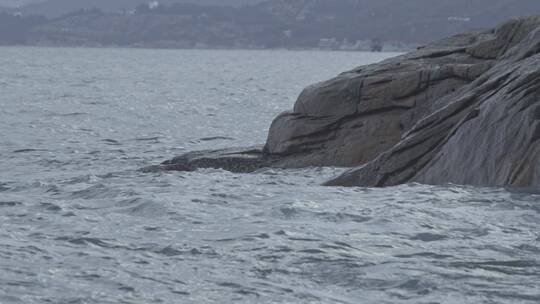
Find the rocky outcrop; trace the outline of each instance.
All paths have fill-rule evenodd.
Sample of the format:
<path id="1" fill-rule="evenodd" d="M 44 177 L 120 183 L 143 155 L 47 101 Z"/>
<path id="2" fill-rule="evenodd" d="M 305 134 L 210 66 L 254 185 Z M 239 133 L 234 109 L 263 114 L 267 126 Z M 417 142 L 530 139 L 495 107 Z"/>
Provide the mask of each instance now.
<path id="1" fill-rule="evenodd" d="M 326 184 L 346 186 L 389 186 L 411 182 L 434 184 L 452 183 L 478 185 L 527 187 L 540 185 L 540 17 L 533 17 L 508 22 L 489 35 L 488 39 L 467 48 L 466 52 L 475 57 L 494 61 L 493 67 L 471 83 L 457 91 L 442 98 L 438 103 L 443 106 L 418 122 L 402 139 L 399 143 L 367 164 L 352 170 Z"/>
<path id="2" fill-rule="evenodd" d="M 159 165 L 143 168 L 142 171 L 147 172 L 172 171 L 194 171 L 201 168 L 218 168 L 237 173 L 249 173 L 265 167 L 275 167 L 280 158 L 263 153 L 262 147 L 252 147 L 250 148 L 230 149 L 202 151 L 191 152 L 166 161 Z"/>
<path id="3" fill-rule="evenodd" d="M 150 167 L 145 170 L 192 170 L 209 167 L 226 169 L 237 172 L 247 172 L 268 166 L 284 168 L 314 166 L 356 166 L 371 160 L 382 152 L 396 144 L 404 133 L 408 130 L 420 119 L 438 107 L 433 101 L 438 98 L 454 92 L 477 78 L 491 66 L 492 60 L 477 59 L 464 51 L 483 38 L 477 33 L 468 33 L 440 41 L 410 54 L 390 59 L 378 64 L 360 67 L 340 75 L 333 79 L 308 87 L 302 92 L 295 105 L 293 111 L 285 112 L 278 116 L 271 125 L 267 142 L 264 147 L 215 151 L 193 152 L 166 162 L 159 166 Z M 234 160 L 235 166 L 223 165 L 223 158 L 229 163 Z"/>
<path id="4" fill-rule="evenodd" d="M 465 51 L 477 43 L 486 41 L 487 37 L 473 33 L 453 37 L 431 45 L 416 52 L 388 60 L 381 63 L 358 68 L 342 74 L 331 80 L 308 87 L 302 93 L 296 103 L 293 111 L 281 114 L 272 124 L 264 151 L 268 154 L 288 156 L 298 154 L 304 154 L 299 166 L 352 166 L 365 163 L 396 144 L 406 132 L 419 120 L 443 105 L 437 102 L 442 97 L 451 94 L 476 79 L 491 67 L 492 60 L 479 59 Z"/>
<path id="5" fill-rule="evenodd" d="M 329 182 L 328 185 L 353 186 L 387 186 L 410 182 L 524 186 L 537 185 L 540 178 L 539 146 L 540 132 L 540 29 L 540 16 L 513 20 L 493 30 L 472 32 L 452 37 L 427 46 L 415 52 L 344 73 L 331 80 L 306 88 L 299 97 L 292 111 L 283 113 L 272 123 L 266 145 L 261 149 L 200 152 L 189 154 L 149 169 L 192 170 L 203 167 L 222 168 L 237 172 L 250 172 L 263 167 L 343 166 L 347 167 L 360 166 Z"/>

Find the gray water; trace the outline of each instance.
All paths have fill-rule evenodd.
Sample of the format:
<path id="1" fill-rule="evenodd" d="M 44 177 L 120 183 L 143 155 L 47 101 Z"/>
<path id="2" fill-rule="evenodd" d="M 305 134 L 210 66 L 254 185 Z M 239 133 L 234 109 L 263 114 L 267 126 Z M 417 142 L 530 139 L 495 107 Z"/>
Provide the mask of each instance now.
<path id="1" fill-rule="evenodd" d="M 498 189 L 455 186 L 429 186 L 414 184 L 385 189 L 320 187 L 320 183 L 343 171 L 335 168 L 311 168 L 303 170 L 264 170 L 255 174 L 234 174 L 220 170 L 143 174 L 136 169 L 189 151 L 263 143 L 272 117 L 289 108 L 303 87 L 356 66 L 380 60 L 391 54 L 265 51 L 193 51 L 23 48 L 0 48 L 0 303 L 428 303 L 540 303 L 540 196 Z"/>

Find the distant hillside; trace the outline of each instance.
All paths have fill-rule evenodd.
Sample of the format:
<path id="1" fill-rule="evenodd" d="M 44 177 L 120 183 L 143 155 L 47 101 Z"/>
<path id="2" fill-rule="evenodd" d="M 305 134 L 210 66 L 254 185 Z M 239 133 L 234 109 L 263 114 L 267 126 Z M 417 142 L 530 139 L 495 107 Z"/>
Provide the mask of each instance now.
<path id="1" fill-rule="evenodd" d="M 385 0 L 273 0 L 260 5 L 275 15 L 284 17 L 283 22 L 291 23 L 299 34 L 307 40 L 306 34 L 313 39 L 319 34 L 325 37 L 330 37 L 356 39 L 375 37 L 385 40 L 397 40 L 424 43 L 472 28 L 482 28 L 491 27 L 509 18 L 537 13 L 540 13 L 540 0 Z"/>
<path id="2" fill-rule="evenodd" d="M 127 9 L 131 9 L 139 5 L 151 2 L 151 0 L 0 0 L 0 6 L 7 6 L 11 7 L 17 3 L 23 3 L 22 8 L 18 10 L 26 15 L 42 15 L 53 18 L 75 11 L 83 9 L 91 9 L 96 8 L 108 12 L 114 12 Z M 202 5 L 239 6 L 251 4 L 255 4 L 263 0 L 159 0 L 162 5 L 177 3 L 190 3 Z"/>
<path id="3" fill-rule="evenodd" d="M 93 0 L 92 4 L 109 3 L 108 8 L 114 12 L 99 10 L 81 10 L 48 21 L 34 27 L 25 34 L 25 43 L 35 45 L 71 45 L 188 48 L 317 48 L 359 50 L 405 50 L 410 47 L 470 29 L 490 27 L 508 18 L 536 13 L 540 13 L 540 0 L 362 0 L 271 0 L 256 4 L 237 7 L 229 6 L 206 6 L 184 3 L 164 5 L 138 5 L 135 10 L 113 10 L 111 0 Z M 138 0 L 118 0 L 115 5 L 125 1 L 133 4 Z M 53 0 L 74 2 L 78 0 Z"/>

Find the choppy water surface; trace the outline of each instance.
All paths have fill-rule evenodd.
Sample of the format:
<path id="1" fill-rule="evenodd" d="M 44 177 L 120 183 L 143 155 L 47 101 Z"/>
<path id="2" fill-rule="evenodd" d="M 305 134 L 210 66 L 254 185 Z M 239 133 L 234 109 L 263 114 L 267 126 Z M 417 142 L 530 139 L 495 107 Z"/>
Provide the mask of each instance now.
<path id="1" fill-rule="evenodd" d="M 0 48 L 0 299 L 0 303 L 414 303 L 539 303 L 540 295 L 540 196 L 497 189 L 448 186 L 407 185 L 388 189 L 326 188 L 318 185 L 341 171 L 330 168 L 282 171 L 268 170 L 246 176 L 213 169 L 187 173 L 142 174 L 135 169 L 192 150 L 263 143 L 272 117 L 291 106 L 303 86 L 327 78 L 354 66 L 377 61 L 389 55 L 354 53 L 243 51 L 196 51 Z"/>

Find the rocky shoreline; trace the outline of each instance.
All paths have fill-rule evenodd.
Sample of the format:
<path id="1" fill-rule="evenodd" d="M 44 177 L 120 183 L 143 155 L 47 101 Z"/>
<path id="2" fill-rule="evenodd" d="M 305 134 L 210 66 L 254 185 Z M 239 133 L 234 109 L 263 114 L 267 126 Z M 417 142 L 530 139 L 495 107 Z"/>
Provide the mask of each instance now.
<path id="1" fill-rule="evenodd" d="M 265 167 L 294 168 L 313 166 L 329 166 L 354 167 L 350 171 L 326 184 L 333 186 L 368 186 L 381 187 L 413 182 L 432 184 L 450 183 L 489 186 L 509 186 L 524 187 L 540 185 L 540 16 L 512 20 L 494 29 L 460 34 L 423 47 L 414 52 L 371 65 L 360 67 L 344 73 L 333 79 L 306 88 L 299 97 L 292 111 L 282 113 L 272 123 L 266 144 L 261 147 L 212 151 L 192 152 L 143 171 L 172 170 L 189 171 L 201 168 L 221 168 L 235 172 L 251 172 Z"/>

